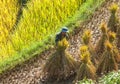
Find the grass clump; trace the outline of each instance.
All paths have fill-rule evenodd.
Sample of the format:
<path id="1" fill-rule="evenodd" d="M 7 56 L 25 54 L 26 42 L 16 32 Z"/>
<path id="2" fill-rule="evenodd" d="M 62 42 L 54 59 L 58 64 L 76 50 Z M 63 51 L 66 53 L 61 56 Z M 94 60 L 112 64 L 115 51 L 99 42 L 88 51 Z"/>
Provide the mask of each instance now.
<path id="1" fill-rule="evenodd" d="M 71 75 L 71 72 L 75 72 L 77 62 L 76 64 L 76 62 L 72 56 L 65 51 L 69 44 L 67 40 L 64 38 L 63 40 L 58 42 L 58 46 L 56 52 L 51 55 L 47 60 L 43 68 L 43 72 L 45 76 L 46 74 L 48 78 L 57 79 L 57 80 L 64 79 L 70 75 Z"/>

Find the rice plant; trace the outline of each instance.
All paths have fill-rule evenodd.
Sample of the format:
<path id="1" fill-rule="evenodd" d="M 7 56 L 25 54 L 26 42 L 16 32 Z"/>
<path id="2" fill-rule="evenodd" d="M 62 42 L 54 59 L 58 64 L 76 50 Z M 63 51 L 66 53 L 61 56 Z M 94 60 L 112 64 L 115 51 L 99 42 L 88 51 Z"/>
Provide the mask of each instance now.
<path id="1" fill-rule="evenodd" d="M 8 53 L 14 53 L 13 46 L 11 42 L 10 45 L 7 45 L 7 43 L 9 40 L 10 39 L 11 39 L 9 36 L 12 31 L 12 30 L 15 25 L 17 18 L 18 12 L 20 7 L 20 3 L 19 5 L 18 0 L 0 0 L 0 7 L 1 5 L 0 10 L 0 58 L 2 62 L 5 57 L 5 59 L 9 58 L 10 55 L 13 55 Z"/>
<path id="2" fill-rule="evenodd" d="M 22 17 L 19 22 L 15 29 L 13 34 L 9 35 L 9 37 L 7 38 L 9 30 L 11 30 L 13 26 L 13 22 L 14 24 L 16 20 L 16 15 L 19 7 L 15 7 L 20 5 L 18 5 L 18 0 L 2 0 L 0 4 L 5 6 L 1 8 L 6 8 L 1 10 L 3 11 L 4 9 L 5 14 L 1 14 L 4 15 L 0 17 L 5 17 L 9 14 L 8 20 L 3 18 L 0 20 L 4 21 L 4 20 L 8 22 L 4 22 L 3 27 L 0 28 L 4 31 L 0 31 L 2 35 L 2 37 L 0 37 L 0 40 L 4 40 L 4 41 L 0 43 L 0 48 L 1 46 L 0 52 L 0 56 L 1 56 L 3 60 L 5 56 L 8 57 L 15 55 L 15 54 L 20 52 L 25 49 L 30 47 L 33 43 L 37 42 L 44 43 L 49 38 L 53 39 L 51 38 L 55 37 L 51 35 L 55 35 L 55 34 L 62 25 L 64 23 L 71 17 L 74 15 L 77 10 L 79 10 L 79 9 L 81 5 L 84 1 L 85 0 L 57 0 L 59 1 L 53 0 L 29 0 L 29 1 L 26 5 L 26 7 L 22 10 L 23 12 Z M 5 28 L 6 24 L 8 26 Z M 9 7 L 7 7 L 8 5 L 9 3 Z M 8 24 L 9 23 L 11 24 Z"/>
<path id="3" fill-rule="evenodd" d="M 0 7 L 1 5 L 0 10 L 0 46 L 2 46 L 2 43 L 7 42 L 5 41 L 9 39 L 7 38 L 9 34 L 9 33 L 12 29 L 15 24 L 17 18 L 18 10 L 19 12 L 20 3 L 19 5 L 18 0 L 0 0 Z"/>

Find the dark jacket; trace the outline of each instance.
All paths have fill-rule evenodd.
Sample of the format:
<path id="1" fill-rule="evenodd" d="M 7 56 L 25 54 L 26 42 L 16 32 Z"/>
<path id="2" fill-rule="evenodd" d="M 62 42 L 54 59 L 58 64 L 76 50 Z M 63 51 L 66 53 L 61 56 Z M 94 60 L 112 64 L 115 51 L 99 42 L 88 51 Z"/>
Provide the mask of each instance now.
<path id="1" fill-rule="evenodd" d="M 61 32 L 57 34 L 56 35 L 55 42 L 57 46 L 58 41 L 60 41 L 64 38 L 66 38 L 68 41 L 69 37 L 68 33 L 66 33 L 63 37 L 61 33 Z"/>

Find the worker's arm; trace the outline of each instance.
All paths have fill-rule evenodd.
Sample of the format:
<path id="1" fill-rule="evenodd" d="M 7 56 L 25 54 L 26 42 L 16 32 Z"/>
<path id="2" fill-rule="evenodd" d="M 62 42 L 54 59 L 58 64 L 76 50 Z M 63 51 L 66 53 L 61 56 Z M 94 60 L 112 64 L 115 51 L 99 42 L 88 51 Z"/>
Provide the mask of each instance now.
<path id="1" fill-rule="evenodd" d="M 59 40 L 59 34 L 57 34 L 55 38 L 55 43 L 57 46 L 57 44 Z"/>

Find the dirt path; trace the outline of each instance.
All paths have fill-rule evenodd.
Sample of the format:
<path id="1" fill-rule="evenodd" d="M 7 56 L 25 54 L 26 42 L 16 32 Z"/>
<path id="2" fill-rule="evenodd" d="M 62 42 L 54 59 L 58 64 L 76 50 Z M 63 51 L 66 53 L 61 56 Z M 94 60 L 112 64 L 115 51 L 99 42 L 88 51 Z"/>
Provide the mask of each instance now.
<path id="1" fill-rule="evenodd" d="M 42 73 L 41 70 L 43 68 L 41 68 L 45 62 L 45 60 L 41 59 L 41 55 L 43 57 L 49 56 L 54 52 L 54 48 L 53 50 L 49 50 L 44 52 L 39 56 L 37 56 L 26 62 L 22 65 L 20 65 L 16 66 L 13 70 L 7 72 L 1 75 L 0 76 L 0 84 L 72 84 L 70 79 L 67 80 L 67 83 L 65 79 L 65 81 L 51 83 L 42 83 L 40 82 L 41 74 Z M 82 24 L 84 25 L 82 27 L 83 29 L 90 28 L 92 31 L 93 38 L 92 39 L 94 45 L 96 43 L 96 39 L 98 39 L 100 35 L 100 33 L 99 26 L 102 21 L 104 21 L 108 22 L 108 21 L 110 14 L 108 10 L 108 8 L 112 2 L 117 2 L 117 5 L 118 3 L 120 8 L 120 0 L 107 0 L 107 2 L 96 11 L 90 20 Z M 75 59 L 78 59 L 79 48 L 81 44 L 81 36 L 83 32 L 81 30 L 78 34 L 74 35 L 72 39 L 70 41 L 71 45 L 69 49 L 67 49 L 69 50 L 67 51 L 71 53 L 71 55 L 73 55 Z M 120 12 L 119 15 L 120 17 Z"/>

